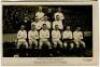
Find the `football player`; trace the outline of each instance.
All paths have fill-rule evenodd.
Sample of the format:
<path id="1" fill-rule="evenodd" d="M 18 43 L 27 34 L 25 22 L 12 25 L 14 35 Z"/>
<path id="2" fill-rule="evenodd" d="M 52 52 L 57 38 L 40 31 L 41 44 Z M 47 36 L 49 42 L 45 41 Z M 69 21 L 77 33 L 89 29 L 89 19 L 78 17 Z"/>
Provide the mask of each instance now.
<path id="1" fill-rule="evenodd" d="M 45 15 L 43 11 L 41 10 L 44 9 L 40 6 L 38 9 L 38 10 L 35 15 L 39 20 L 42 20 L 43 16 Z"/>
<path id="2" fill-rule="evenodd" d="M 21 27 L 17 34 L 17 48 L 19 49 L 21 45 L 23 45 L 27 48 L 28 48 L 28 44 L 26 40 L 27 38 L 27 33 L 25 29 L 25 26 L 23 25 L 21 25 Z"/>
<path id="3" fill-rule="evenodd" d="M 43 21 L 42 20 L 43 24 L 46 24 L 47 28 L 50 29 L 51 29 L 51 23 L 52 22 L 48 21 L 48 18 L 45 14 Z"/>
<path id="4" fill-rule="evenodd" d="M 80 27 L 77 27 L 75 31 L 73 33 L 74 42 L 75 42 L 77 48 L 81 47 L 79 46 L 82 45 L 85 49 L 86 46 L 84 41 L 83 40 L 83 32 L 82 32 Z"/>
<path id="5" fill-rule="evenodd" d="M 59 25 L 55 25 L 55 28 L 52 32 L 52 41 L 54 45 L 54 48 L 56 48 L 58 44 L 59 44 L 62 49 L 62 43 L 60 39 L 61 39 L 61 33 L 58 26 Z"/>
<path id="6" fill-rule="evenodd" d="M 41 49 L 44 43 L 45 44 L 50 48 L 48 49 L 51 49 L 51 45 L 49 41 L 50 35 L 50 33 L 48 29 L 46 24 L 43 24 L 43 26 L 41 30 L 40 31 L 40 36 L 39 49 Z"/>
<path id="7" fill-rule="evenodd" d="M 35 27 L 34 23 L 31 27 L 31 29 L 28 33 L 28 36 L 30 48 L 34 47 L 33 46 L 34 43 L 35 49 L 39 48 L 38 47 L 38 44 L 39 34 Z"/>
<path id="8" fill-rule="evenodd" d="M 40 21 L 38 17 L 35 17 L 35 21 L 31 23 L 31 25 L 35 25 L 36 30 L 40 30 L 42 28 L 43 22 L 42 24 L 41 19 Z"/>
<path id="9" fill-rule="evenodd" d="M 61 20 L 60 21 L 60 16 L 58 15 L 56 15 L 56 19 L 53 23 L 53 28 L 54 30 L 56 26 L 56 24 L 61 31 L 63 28 L 63 24 Z"/>
<path id="10" fill-rule="evenodd" d="M 57 11 L 54 15 L 55 21 L 57 19 L 56 16 L 59 15 L 61 21 L 65 20 L 64 19 L 64 14 L 62 12 L 61 8 L 59 7 Z"/>
<path id="11" fill-rule="evenodd" d="M 65 32 L 64 30 L 62 34 L 62 38 L 64 41 L 64 47 L 67 47 L 68 45 L 69 44 L 72 49 L 74 46 L 72 42 L 72 32 L 70 26 L 67 26 Z"/>

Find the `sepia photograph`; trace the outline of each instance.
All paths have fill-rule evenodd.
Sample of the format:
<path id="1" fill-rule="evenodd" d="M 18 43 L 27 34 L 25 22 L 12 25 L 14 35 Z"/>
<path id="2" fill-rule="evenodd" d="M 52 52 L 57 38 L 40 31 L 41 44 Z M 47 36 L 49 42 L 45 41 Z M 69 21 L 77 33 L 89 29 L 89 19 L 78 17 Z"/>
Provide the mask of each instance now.
<path id="1" fill-rule="evenodd" d="M 4 65 L 13 66 L 11 65 L 17 66 L 21 65 L 22 66 L 33 66 L 42 65 L 40 66 L 49 65 L 51 66 L 54 65 L 95 65 L 99 62 L 97 61 L 98 57 L 98 30 L 98 13 L 97 8 L 98 10 L 97 3 L 95 2 L 89 2 L 91 3 L 86 2 L 82 3 L 83 2 L 74 3 L 70 2 L 60 3 L 54 4 L 57 2 L 52 2 L 46 3 L 48 2 L 39 3 L 34 2 L 20 3 L 17 2 L 13 3 L 14 2 L 10 3 L 9 2 L 7 3 L 3 3 L 2 8 L 2 60 L 2 65 Z"/>
<path id="2" fill-rule="evenodd" d="M 16 6 L 12 6 L 8 5 L 10 6 L 3 6 L 3 57 L 12 57 L 16 56 L 21 57 L 92 57 L 93 52 L 92 51 L 92 6 L 90 5 L 86 6 L 82 5 L 78 6 L 77 5 L 69 6 L 59 6 L 61 5 L 53 6 L 54 5 L 50 6 L 19 6 L 21 5 Z"/>

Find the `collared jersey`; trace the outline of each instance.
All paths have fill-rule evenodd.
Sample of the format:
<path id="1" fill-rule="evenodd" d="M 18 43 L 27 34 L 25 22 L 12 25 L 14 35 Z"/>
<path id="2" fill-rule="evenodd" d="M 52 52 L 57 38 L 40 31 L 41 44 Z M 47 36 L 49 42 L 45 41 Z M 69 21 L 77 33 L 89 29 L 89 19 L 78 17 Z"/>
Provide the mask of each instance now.
<path id="1" fill-rule="evenodd" d="M 83 39 L 83 33 L 80 31 L 74 31 L 73 33 L 73 37 L 75 40 L 79 40 Z"/>
<path id="2" fill-rule="evenodd" d="M 53 30 L 52 33 L 52 38 L 55 39 L 60 39 L 61 38 L 61 34 L 59 30 Z"/>
<path id="3" fill-rule="evenodd" d="M 55 20 L 56 18 L 56 16 L 59 15 L 60 16 L 60 20 L 64 20 L 64 16 L 62 12 L 56 12 L 54 15 Z"/>
<path id="4" fill-rule="evenodd" d="M 44 13 L 42 12 L 37 12 L 35 15 L 37 18 L 42 19 L 44 15 Z"/>
<path id="5" fill-rule="evenodd" d="M 32 25 L 35 25 L 36 29 L 36 30 L 40 30 L 42 27 L 43 23 L 39 21 L 40 22 L 32 22 L 31 26 Z"/>
<path id="6" fill-rule="evenodd" d="M 52 28 L 51 27 L 51 22 L 47 21 L 42 21 L 43 23 L 41 24 L 46 24 L 48 29 Z"/>
<path id="7" fill-rule="evenodd" d="M 72 39 L 72 31 L 64 31 L 63 34 L 63 39 Z"/>
<path id="8" fill-rule="evenodd" d="M 35 30 L 35 31 L 30 30 L 28 33 L 28 39 L 32 39 L 30 40 L 34 39 L 38 39 L 39 37 L 39 35 L 38 31 Z"/>
<path id="9" fill-rule="evenodd" d="M 26 30 L 21 31 L 23 30 L 19 30 L 17 34 L 17 39 L 20 39 L 25 40 L 27 38 L 27 34 Z"/>
<path id="10" fill-rule="evenodd" d="M 62 21 L 54 21 L 53 24 L 53 29 L 55 29 L 55 25 L 58 25 L 59 29 L 61 29 L 62 31 L 63 27 Z"/>
<path id="11" fill-rule="evenodd" d="M 40 38 L 42 39 L 46 39 L 50 37 L 50 33 L 49 30 L 42 30 L 44 29 L 40 30 Z"/>

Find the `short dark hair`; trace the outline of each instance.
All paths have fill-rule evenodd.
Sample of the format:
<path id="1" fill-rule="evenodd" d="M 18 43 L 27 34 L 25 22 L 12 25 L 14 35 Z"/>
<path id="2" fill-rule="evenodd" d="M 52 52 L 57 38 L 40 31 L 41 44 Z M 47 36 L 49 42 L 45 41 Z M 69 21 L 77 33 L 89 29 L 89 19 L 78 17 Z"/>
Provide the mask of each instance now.
<path id="1" fill-rule="evenodd" d="M 47 24 L 43 24 L 43 26 L 45 25 Z"/>

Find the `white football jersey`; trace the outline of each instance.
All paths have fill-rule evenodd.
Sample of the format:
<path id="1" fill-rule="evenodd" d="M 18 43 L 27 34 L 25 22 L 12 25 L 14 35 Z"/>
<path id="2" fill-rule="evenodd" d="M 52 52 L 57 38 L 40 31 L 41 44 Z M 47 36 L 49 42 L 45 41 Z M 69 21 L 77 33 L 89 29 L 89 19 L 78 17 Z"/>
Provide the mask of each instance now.
<path id="1" fill-rule="evenodd" d="M 21 31 L 23 30 L 19 30 L 17 34 L 17 39 L 20 40 L 25 40 L 27 38 L 27 34 L 26 30 Z"/>
<path id="2" fill-rule="evenodd" d="M 83 39 L 83 33 L 80 31 L 74 31 L 73 33 L 73 37 L 75 40 L 79 40 Z"/>
<path id="3" fill-rule="evenodd" d="M 59 30 L 53 30 L 52 33 L 52 38 L 55 39 L 61 39 L 61 34 Z"/>
<path id="4" fill-rule="evenodd" d="M 56 16 L 59 15 L 61 21 L 64 20 L 64 16 L 62 12 L 56 12 L 54 15 L 55 20 L 56 20 Z"/>
<path id="5" fill-rule="evenodd" d="M 43 23 L 41 24 L 46 24 L 48 29 L 52 28 L 51 27 L 51 22 L 47 21 L 42 21 Z"/>
<path id="6" fill-rule="evenodd" d="M 42 12 L 37 12 L 35 15 L 37 18 L 42 19 L 44 15 L 44 13 Z"/>
<path id="7" fill-rule="evenodd" d="M 38 31 L 35 30 L 35 31 L 30 30 L 28 33 L 28 39 L 32 39 L 30 40 L 35 39 L 39 39 L 39 35 Z"/>
<path id="8" fill-rule="evenodd" d="M 72 39 L 72 31 L 63 31 L 63 35 L 62 33 L 63 36 L 63 39 Z"/>
<path id="9" fill-rule="evenodd" d="M 58 25 L 59 29 L 61 29 L 62 31 L 63 27 L 62 21 L 54 21 L 53 24 L 53 29 L 55 29 L 55 26 Z"/>
<path id="10" fill-rule="evenodd" d="M 42 27 L 43 23 L 39 21 L 40 22 L 32 22 L 31 26 L 32 25 L 35 25 L 36 29 L 36 30 L 40 30 Z"/>
<path id="11" fill-rule="evenodd" d="M 46 39 L 50 37 L 50 33 L 49 30 L 42 30 L 44 29 L 40 30 L 40 38 L 42 39 Z"/>

